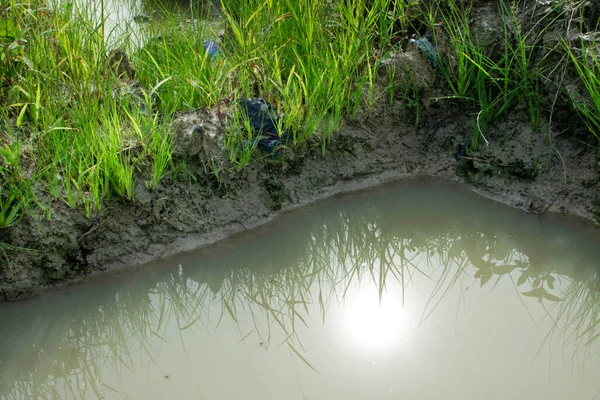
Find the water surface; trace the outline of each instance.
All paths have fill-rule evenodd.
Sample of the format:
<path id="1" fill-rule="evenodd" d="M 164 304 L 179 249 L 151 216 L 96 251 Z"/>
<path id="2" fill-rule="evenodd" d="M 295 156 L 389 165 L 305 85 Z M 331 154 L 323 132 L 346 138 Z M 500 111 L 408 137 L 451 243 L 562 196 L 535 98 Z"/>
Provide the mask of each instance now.
<path id="1" fill-rule="evenodd" d="M 7 399 L 53 398 L 166 399 L 600 399 L 600 358 L 598 354 L 600 295 L 597 277 L 600 243 L 597 229 L 580 221 L 554 215 L 534 216 L 489 201 L 453 185 L 429 180 L 391 184 L 360 193 L 333 198 L 280 217 L 268 225 L 205 248 L 132 271 L 101 277 L 23 302 L 0 305 L 0 394 Z"/>
<path id="2" fill-rule="evenodd" d="M 195 20 L 201 20 L 213 29 L 220 26 L 220 0 L 56 0 L 58 7 L 73 9 L 74 14 L 88 22 L 95 28 L 102 26 L 102 31 L 108 47 L 112 49 L 123 47 L 124 43 L 130 42 L 132 48 L 126 50 L 135 50 L 141 47 L 151 38 L 158 35 L 162 27 L 167 25 L 170 20 L 180 21 L 181 24 L 188 24 Z"/>

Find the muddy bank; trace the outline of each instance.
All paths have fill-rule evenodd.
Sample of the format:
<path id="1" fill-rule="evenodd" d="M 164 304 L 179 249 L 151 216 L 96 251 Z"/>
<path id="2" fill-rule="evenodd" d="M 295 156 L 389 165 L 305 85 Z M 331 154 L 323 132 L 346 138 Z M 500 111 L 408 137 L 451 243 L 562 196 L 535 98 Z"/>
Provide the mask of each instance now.
<path id="1" fill-rule="evenodd" d="M 148 190 L 139 178 L 133 203 L 109 202 L 101 212 L 89 219 L 79 210 L 73 210 L 58 202 L 54 204 L 50 222 L 41 214 L 32 215 L 5 233 L 4 241 L 28 250 L 12 250 L 7 254 L 10 264 L 3 260 L 0 293 L 1 300 L 15 300 L 66 281 L 76 280 L 95 272 L 136 265 L 196 247 L 266 222 L 279 213 L 333 194 L 365 187 L 389 180 L 419 176 L 435 176 L 466 183 L 480 193 L 510 205 L 536 213 L 556 211 L 570 213 L 594 220 L 600 209 L 598 202 L 599 177 L 595 154 L 584 143 L 555 134 L 553 146 L 548 146 L 543 135 L 531 132 L 525 116 L 516 111 L 487 130 L 490 145 L 456 160 L 462 140 L 472 134 L 474 121 L 468 110 L 445 102 L 426 109 L 417 127 L 414 113 L 399 101 L 362 112 L 336 135 L 324 158 L 319 145 L 307 146 L 277 160 L 265 158 L 238 173 L 232 172 L 217 179 L 206 166 L 201 154 L 187 157 L 187 171 L 165 180 L 154 190 Z M 200 117 L 205 111 L 189 112 L 184 118 Z"/>
<path id="2" fill-rule="evenodd" d="M 477 109 L 467 102 L 445 98 L 448 92 L 438 71 L 431 68 L 426 56 L 415 46 L 407 46 L 387 59 L 375 86 L 375 105 L 359 110 L 333 137 L 324 157 L 318 141 L 311 141 L 284 153 L 280 158 L 263 157 L 238 173 L 228 161 L 221 144 L 225 121 L 212 110 L 203 109 L 183 112 L 172 129 L 176 132 L 174 152 L 175 171 L 151 191 L 145 184 L 148 179 L 142 171 L 136 182 L 134 202 L 108 200 L 100 211 L 87 218 L 82 210 L 71 209 L 61 201 L 47 199 L 48 208 L 33 212 L 10 229 L 0 230 L 0 241 L 12 245 L 0 259 L 0 300 L 15 300 L 63 283 L 77 280 L 94 273 L 137 265 L 220 239 L 230 234 L 265 223 L 280 213 L 331 195 L 395 179 L 430 176 L 463 182 L 483 195 L 534 213 L 565 212 L 595 220 L 600 216 L 600 178 L 595 145 L 575 113 L 548 82 L 543 89 L 541 126 L 539 132 L 533 132 L 525 107 L 517 105 L 496 121 L 486 125 L 483 132 L 489 143 L 473 149 L 469 143 L 477 127 Z M 482 22 L 480 32 L 491 35 L 492 44 L 503 37 L 500 28 Z M 482 13 L 491 21 L 498 16 Z M 481 11 L 490 5 L 483 3 Z M 216 164 L 220 173 L 214 174 Z"/>

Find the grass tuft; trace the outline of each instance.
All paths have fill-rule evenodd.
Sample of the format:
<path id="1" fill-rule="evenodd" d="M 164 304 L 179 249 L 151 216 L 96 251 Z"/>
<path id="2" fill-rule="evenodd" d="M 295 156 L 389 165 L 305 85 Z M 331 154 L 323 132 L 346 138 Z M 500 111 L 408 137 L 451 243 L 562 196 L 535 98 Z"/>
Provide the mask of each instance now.
<path id="1" fill-rule="evenodd" d="M 524 104 L 535 131 L 540 127 L 540 83 L 548 50 L 542 47 L 542 35 L 567 12 L 560 4 L 551 7 L 525 31 L 518 1 L 499 0 L 504 27 L 504 51 L 501 59 L 492 59 L 471 32 L 470 21 L 474 1 L 435 0 L 427 3 L 408 0 L 304 0 L 222 0 L 223 20 L 213 24 L 196 17 L 186 22 L 181 15 L 164 9 L 158 22 L 141 27 L 131 23 L 126 31 L 113 23 L 113 16 L 103 0 L 93 0 L 87 7 L 36 0 L 10 1 L 10 7 L 0 8 L 0 118 L 0 148 L 2 160 L 0 195 L 0 226 L 14 225 L 32 206 L 40 203 L 30 188 L 92 214 L 109 198 L 135 202 L 136 179 L 144 175 L 147 188 L 155 188 L 164 177 L 179 170 L 172 158 L 173 135 L 168 130 L 177 112 L 204 107 L 220 107 L 244 98 L 261 97 L 268 101 L 279 116 L 280 130 L 292 133 L 290 148 L 311 139 L 319 142 L 324 156 L 334 133 L 363 106 L 376 101 L 373 89 L 383 57 L 411 32 L 420 32 L 421 24 L 428 26 L 438 47 L 450 46 L 438 66 L 453 98 L 466 99 L 479 107 L 473 141 L 474 148 L 484 134 L 486 124 L 520 104 Z M 235 108 L 225 111 L 227 125 L 223 139 L 227 161 L 212 166 L 217 177 L 229 170 L 241 170 L 261 156 L 255 147 L 258 139 Z M 592 101 L 574 105 L 596 136 L 600 127 L 597 54 L 584 42 L 584 57 L 569 54 Z M 409 108 L 414 109 L 417 125 L 422 114 L 418 89 L 413 85 L 402 89 Z M 388 87 L 388 102 L 393 102 L 396 87 Z"/>

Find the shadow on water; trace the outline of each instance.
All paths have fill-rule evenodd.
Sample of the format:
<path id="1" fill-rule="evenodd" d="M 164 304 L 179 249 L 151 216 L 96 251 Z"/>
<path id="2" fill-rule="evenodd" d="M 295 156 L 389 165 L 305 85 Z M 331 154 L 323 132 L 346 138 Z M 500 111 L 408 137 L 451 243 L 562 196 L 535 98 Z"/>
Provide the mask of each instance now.
<path id="1" fill-rule="evenodd" d="M 557 355 L 576 363 L 595 355 L 600 334 L 600 297 L 597 262 L 600 258 L 600 248 L 596 230 L 563 217 L 529 215 L 494 204 L 449 185 L 424 183 L 394 185 L 323 202 L 281 217 L 269 225 L 188 254 L 112 278 L 105 277 L 30 301 L 0 306 L 0 337 L 0 392 L 5 398 L 102 397 L 120 390 L 102 381 L 106 371 L 134 370 L 141 353 L 151 362 L 172 330 L 180 333 L 193 327 L 216 335 L 220 325 L 231 322 L 238 327 L 239 341 L 255 342 L 264 347 L 287 346 L 291 354 L 312 369 L 319 370 L 304 353 L 302 331 L 297 328 L 327 323 L 328 310 L 333 303 L 343 303 L 350 288 L 357 285 L 375 285 L 379 302 L 387 295 L 391 283 L 401 288 L 402 303 L 409 292 L 419 290 L 417 277 L 433 282 L 419 321 L 424 325 L 443 301 L 460 301 L 463 291 L 481 288 L 492 293 L 500 281 L 508 280 L 525 307 L 534 307 L 526 298 L 539 298 L 535 306 L 543 307 L 553 323 L 542 346 L 550 346 Z"/>

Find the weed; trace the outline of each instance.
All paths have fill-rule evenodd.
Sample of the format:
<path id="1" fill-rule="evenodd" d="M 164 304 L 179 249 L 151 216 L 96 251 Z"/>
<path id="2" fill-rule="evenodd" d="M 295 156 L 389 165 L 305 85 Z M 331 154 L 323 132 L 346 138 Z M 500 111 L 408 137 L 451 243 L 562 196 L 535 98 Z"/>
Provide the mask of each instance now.
<path id="1" fill-rule="evenodd" d="M 411 31 L 411 15 L 418 12 L 436 35 L 444 29 L 453 50 L 453 62 L 440 63 L 440 69 L 453 95 L 479 104 L 478 127 L 473 140 L 474 144 L 483 134 L 484 125 L 522 100 L 527 105 L 533 126 L 539 127 L 539 67 L 534 66 L 547 13 L 530 32 L 522 32 L 517 19 L 516 2 L 500 1 L 505 26 L 505 51 L 502 60 L 491 60 L 471 36 L 469 21 L 472 3 L 437 0 L 428 8 L 409 0 L 347 0 L 338 2 L 315 0 L 223 0 L 225 35 L 197 19 L 183 23 L 178 15 L 167 17 L 157 26 L 127 34 L 110 23 L 102 0 L 93 1 L 90 7 L 100 10 L 99 17 L 74 4 L 64 8 L 50 3 L 47 8 L 38 0 L 23 2 L 0 13 L 0 103 L 4 106 L 3 120 L 12 120 L 20 137 L 27 139 L 29 176 L 3 170 L 2 206 L 7 220 L 18 218 L 32 205 L 30 189 L 33 185 L 73 207 L 83 207 L 88 215 L 110 196 L 133 202 L 136 176 L 142 170 L 151 174 L 146 185 L 153 189 L 166 174 L 175 173 L 171 152 L 173 137 L 167 130 L 177 111 L 220 104 L 223 100 L 262 97 L 272 104 L 278 115 L 278 130 L 291 132 L 291 147 L 316 137 L 324 155 L 335 131 L 360 108 L 374 101 L 373 88 L 381 58 L 399 37 Z M 223 139 L 228 162 L 210 165 L 217 179 L 229 168 L 240 170 L 255 160 L 257 136 L 251 132 L 248 121 L 236 115 L 228 119 Z M 131 93 L 130 73 L 124 75 L 114 59 L 115 51 L 128 55 L 140 85 Z M 405 90 L 406 105 L 415 109 L 417 124 L 421 116 L 420 93 L 413 85 Z M 588 78 L 597 73 L 597 59 L 574 57 Z M 578 109 L 591 126 L 598 127 L 598 105 Z M 393 101 L 395 87 L 388 87 L 388 101 Z"/>
<path id="2" fill-rule="evenodd" d="M 30 180 L 25 177 L 21 169 L 22 145 L 18 139 L 11 131 L 10 126 L 7 126 L 8 134 L 8 142 L 0 146 L 0 228 L 6 228 L 14 224 L 23 216 L 30 201 L 31 193 L 30 195 L 31 184 Z"/>
<path id="3" fill-rule="evenodd" d="M 260 137 L 256 137 L 254 133 L 249 119 L 247 115 L 239 110 L 239 107 L 235 107 L 234 112 L 233 121 L 230 125 L 228 135 L 226 133 L 224 145 L 228 155 L 229 161 L 234 165 L 237 171 L 239 171 L 248 165 L 251 161 Z"/>
<path id="4" fill-rule="evenodd" d="M 472 1 L 465 4 L 459 3 L 449 0 L 438 0 L 438 10 L 444 10 L 441 12 L 442 18 L 443 26 L 451 44 L 455 59 L 451 70 L 442 63 L 438 63 L 438 67 L 449 85 L 454 97 L 465 98 L 469 96 L 476 81 L 476 75 L 477 66 L 473 59 L 475 54 L 479 53 L 472 39 L 469 26 L 470 13 L 472 5 Z"/>
<path id="5" fill-rule="evenodd" d="M 584 38 L 580 39 L 580 55 L 577 55 L 568 42 L 564 40 L 564 46 L 566 51 L 587 95 L 586 99 L 579 98 L 573 93 L 569 92 L 573 105 L 582 118 L 591 133 L 600 141 L 600 57 L 596 43 L 588 44 Z"/>
<path id="6" fill-rule="evenodd" d="M 439 18 L 449 40 L 451 52 L 448 56 L 451 62 L 441 63 L 440 70 L 452 93 L 452 98 L 466 99 L 479 105 L 480 110 L 477 115 L 477 127 L 474 132 L 472 146 L 476 148 L 480 138 L 487 141 L 483 135 L 483 128 L 485 124 L 497 118 L 515 105 L 525 103 L 534 132 L 539 130 L 541 114 L 540 97 L 540 80 L 543 75 L 544 61 L 552 49 L 545 49 L 541 44 L 544 33 L 553 26 L 565 13 L 564 9 L 556 5 L 547 9 L 539 19 L 533 22 L 531 28 L 524 32 L 519 19 L 519 3 L 500 0 L 499 5 L 504 27 L 504 52 L 500 59 L 494 60 L 484 53 L 482 46 L 473 39 L 469 26 L 470 12 L 473 2 L 459 4 L 450 0 L 437 0 L 437 7 L 428 13 L 427 22 L 431 28 L 437 27 Z"/>

